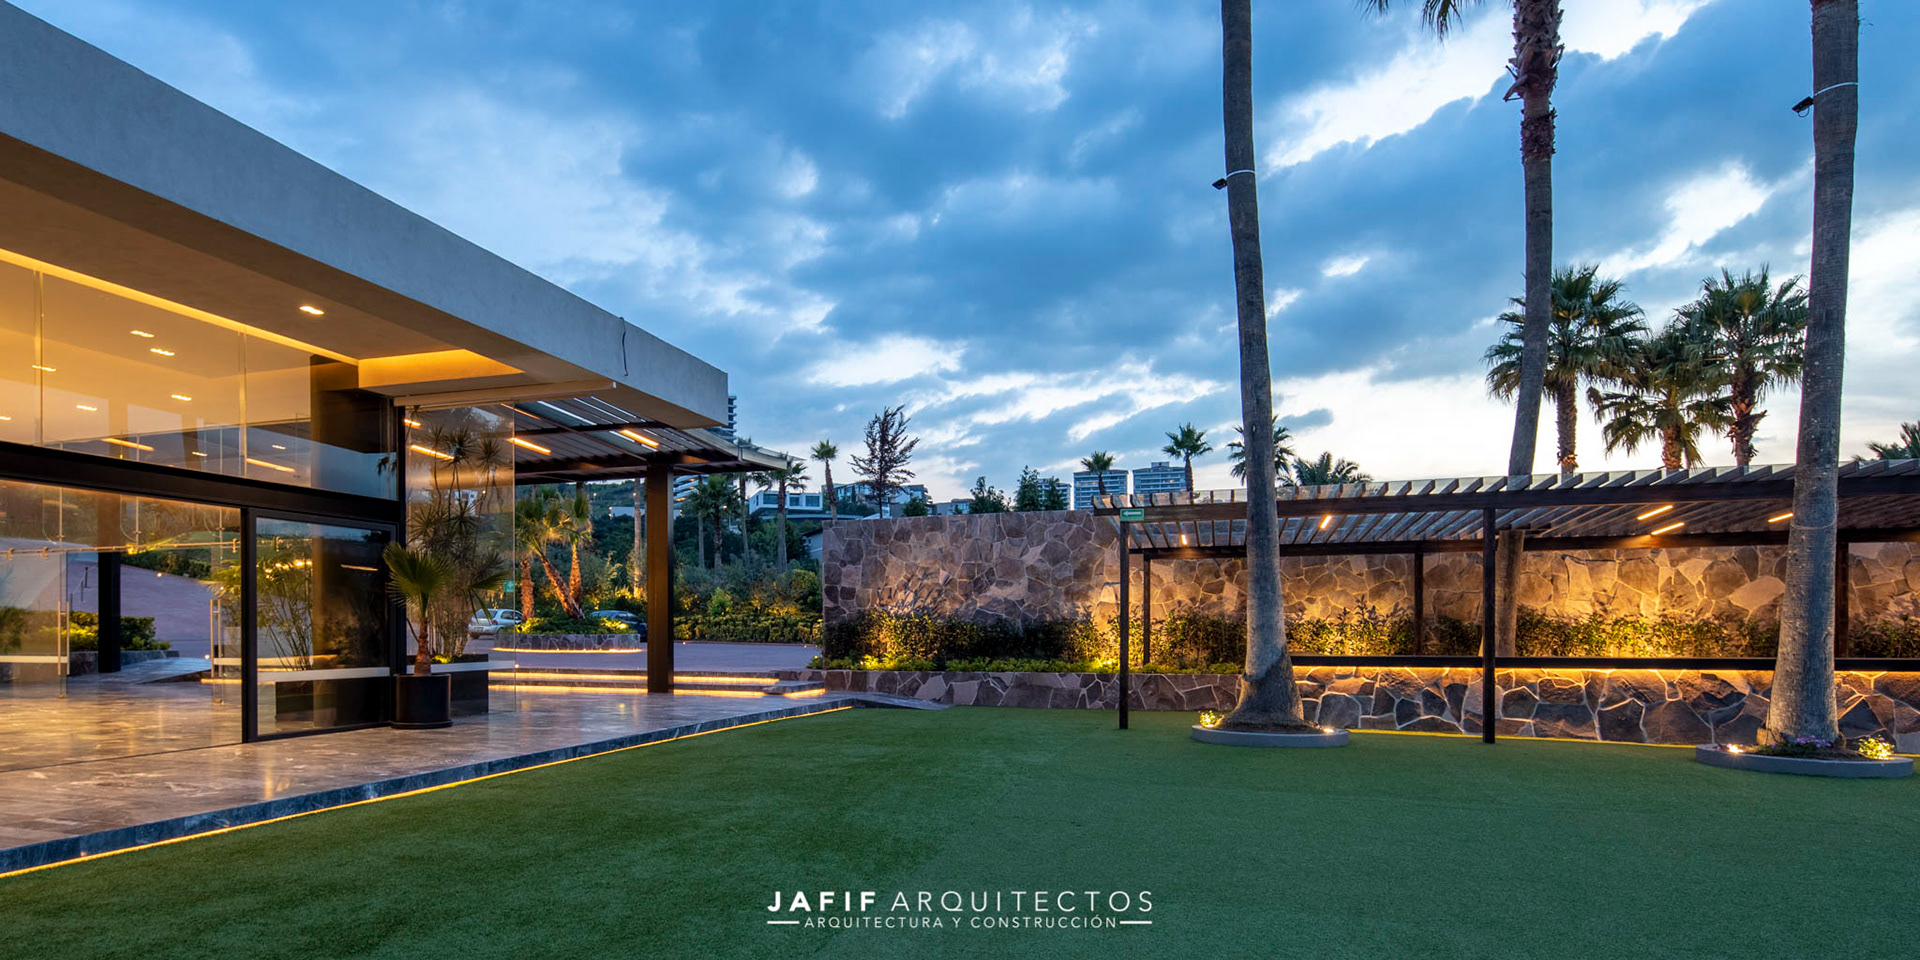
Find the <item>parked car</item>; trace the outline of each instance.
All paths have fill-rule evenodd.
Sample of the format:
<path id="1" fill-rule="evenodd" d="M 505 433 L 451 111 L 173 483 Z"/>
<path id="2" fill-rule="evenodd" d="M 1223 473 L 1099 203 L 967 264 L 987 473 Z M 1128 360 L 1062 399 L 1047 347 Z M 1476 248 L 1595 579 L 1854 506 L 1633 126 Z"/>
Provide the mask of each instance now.
<path id="1" fill-rule="evenodd" d="M 636 633 L 641 639 L 645 639 L 647 632 L 647 625 L 637 615 L 627 611 L 619 610 L 602 610 L 589 613 L 589 619 L 604 619 L 613 620 L 625 625 Z"/>
<path id="2" fill-rule="evenodd" d="M 523 622 L 522 613 L 516 609 L 501 608 L 476 610 L 468 625 L 469 636 L 478 637 L 494 636 L 503 631 L 511 632 Z"/>

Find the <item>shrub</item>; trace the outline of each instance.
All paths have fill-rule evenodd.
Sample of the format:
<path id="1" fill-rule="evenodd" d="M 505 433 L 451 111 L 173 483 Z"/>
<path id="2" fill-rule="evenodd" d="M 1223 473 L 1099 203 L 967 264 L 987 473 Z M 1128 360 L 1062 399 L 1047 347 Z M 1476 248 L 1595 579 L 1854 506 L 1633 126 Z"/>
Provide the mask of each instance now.
<path id="1" fill-rule="evenodd" d="M 170 648 L 170 643 L 157 640 L 154 617 L 121 617 L 122 650 L 164 650 Z M 98 615 L 92 612 L 76 611 L 69 614 L 68 646 L 70 650 L 97 650 L 99 646 L 98 625 Z"/>
<path id="2" fill-rule="evenodd" d="M 538 616 L 520 625 L 517 632 L 525 634 L 616 634 L 633 632 L 626 624 L 609 618 L 591 619 L 579 619 L 551 616 Z"/>

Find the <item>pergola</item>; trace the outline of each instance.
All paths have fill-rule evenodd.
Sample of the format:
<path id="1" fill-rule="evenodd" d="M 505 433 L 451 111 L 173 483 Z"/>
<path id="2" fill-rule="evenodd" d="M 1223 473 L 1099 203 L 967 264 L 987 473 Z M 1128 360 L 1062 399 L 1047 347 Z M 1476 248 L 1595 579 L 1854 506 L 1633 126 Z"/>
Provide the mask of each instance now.
<path id="1" fill-rule="evenodd" d="M 521 400 L 501 404 L 514 418 L 515 485 L 644 479 L 646 512 L 647 688 L 651 694 L 673 691 L 672 564 L 671 488 L 675 474 L 724 474 L 766 470 L 787 466 L 791 458 L 699 428 L 678 428 L 641 418 L 602 398 L 588 396 L 559 399 Z"/>
<path id="2" fill-rule="evenodd" d="M 1472 666 L 1477 658 L 1420 655 L 1426 620 L 1422 560 L 1427 553 L 1480 551 L 1482 558 L 1482 703 L 1492 704 L 1498 667 L 1771 669 L 1771 660 L 1748 658 L 1555 658 L 1498 656 L 1495 645 L 1497 538 L 1502 531 L 1521 531 L 1523 550 L 1637 549 L 1785 544 L 1790 523 L 1793 466 L 1774 465 L 1379 482 L 1280 488 L 1274 494 L 1282 556 L 1403 554 L 1411 556 L 1415 655 L 1383 657 L 1298 656 L 1302 665 Z M 1130 641 L 1130 559 L 1139 556 L 1145 569 L 1142 656 L 1151 650 L 1151 563 L 1157 560 L 1245 557 L 1248 495 L 1245 489 L 1110 496 L 1096 502 L 1095 514 L 1113 518 L 1119 529 L 1121 633 L 1121 726 L 1125 726 L 1128 648 Z M 1853 542 L 1920 541 L 1920 459 L 1848 462 L 1839 468 L 1839 573 L 1836 579 L 1835 651 L 1842 669 L 1912 668 L 1912 662 L 1848 659 L 1846 549 Z M 1494 740 L 1494 724 L 1483 723 L 1484 739 Z"/>

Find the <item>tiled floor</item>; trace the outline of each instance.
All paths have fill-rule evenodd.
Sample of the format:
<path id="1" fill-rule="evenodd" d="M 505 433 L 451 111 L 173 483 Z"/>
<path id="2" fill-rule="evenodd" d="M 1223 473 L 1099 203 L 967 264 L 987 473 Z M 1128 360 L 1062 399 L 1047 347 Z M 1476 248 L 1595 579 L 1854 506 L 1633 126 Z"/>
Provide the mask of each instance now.
<path id="1" fill-rule="evenodd" d="M 443 730 L 405 731 L 379 728 L 244 745 L 208 746 L 142 756 L 74 762 L 0 772 L 0 872 L 83 855 L 410 790 L 657 739 L 761 719 L 851 705 L 854 699 L 832 694 L 797 701 L 779 697 L 555 693 L 521 693 L 515 710 L 464 719 Z M 192 740 L 191 724 L 181 724 L 183 743 Z M 140 694 L 149 706 L 159 703 L 143 689 Z M 204 701 L 193 708 L 206 714 Z"/>
<path id="2" fill-rule="evenodd" d="M 65 697 L 56 696 L 57 685 L 0 685 L 0 771 L 238 743 L 242 735 L 238 686 L 194 682 L 143 682 L 151 676 L 181 669 L 206 669 L 207 660 L 190 658 L 169 658 L 135 665 L 119 674 L 78 676 L 66 680 Z"/>

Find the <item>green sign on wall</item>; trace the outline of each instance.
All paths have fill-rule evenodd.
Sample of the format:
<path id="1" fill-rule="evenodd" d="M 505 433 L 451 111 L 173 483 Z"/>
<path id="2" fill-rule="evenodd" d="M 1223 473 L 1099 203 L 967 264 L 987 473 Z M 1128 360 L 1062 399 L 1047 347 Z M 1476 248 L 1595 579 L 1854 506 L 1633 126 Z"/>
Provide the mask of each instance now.
<path id="1" fill-rule="evenodd" d="M 1140 522 L 1145 520 L 1144 509 L 1135 508 L 1129 508 L 1120 510 L 1119 518 L 1122 522 Z"/>

